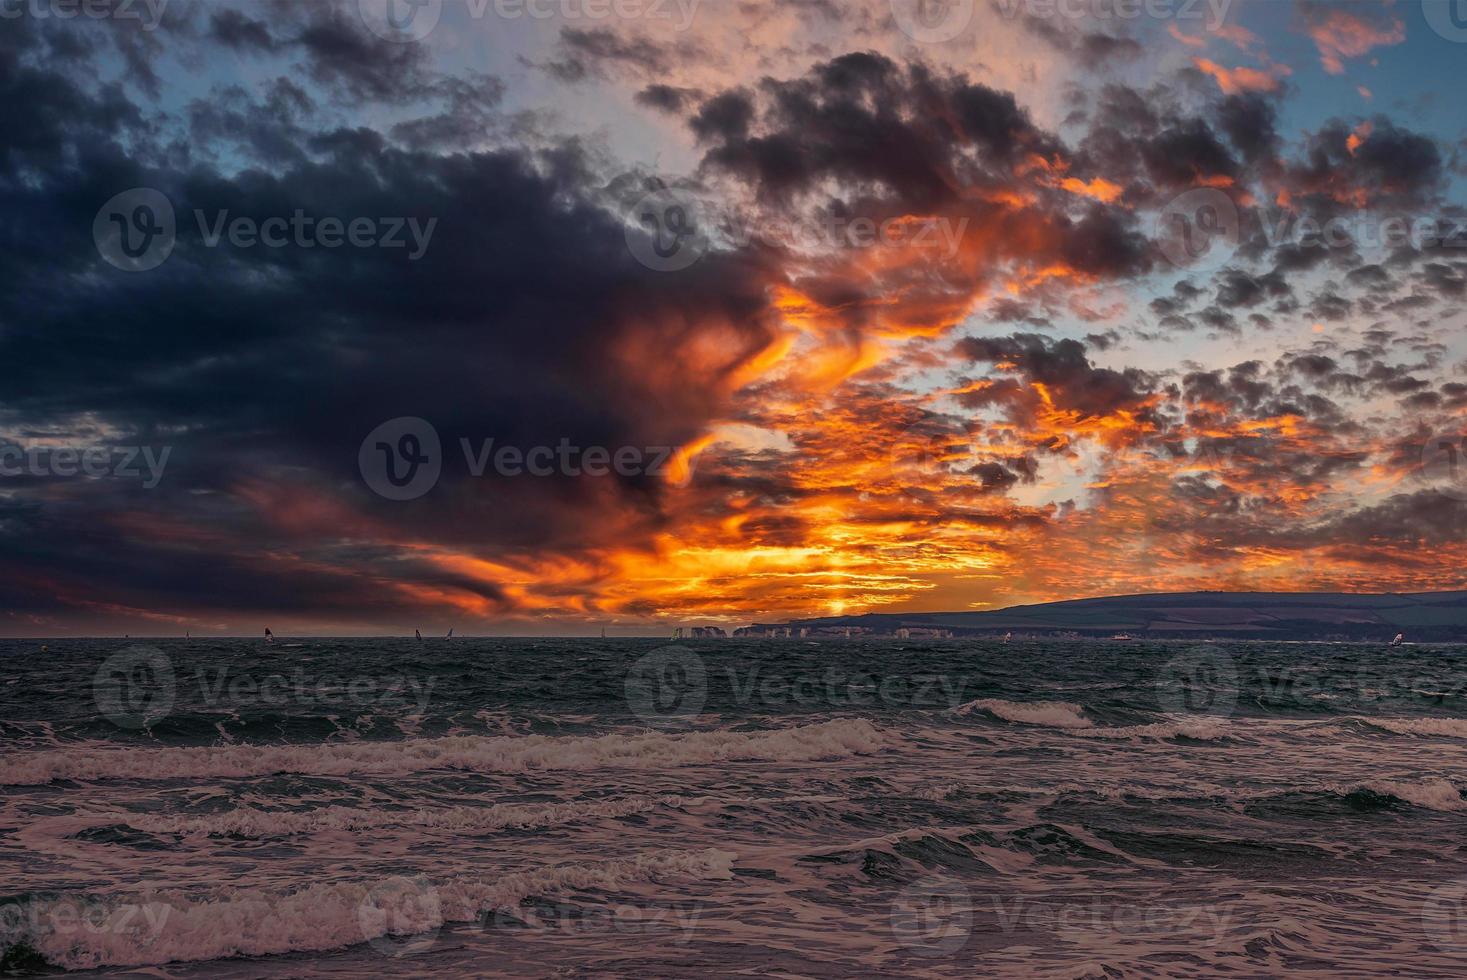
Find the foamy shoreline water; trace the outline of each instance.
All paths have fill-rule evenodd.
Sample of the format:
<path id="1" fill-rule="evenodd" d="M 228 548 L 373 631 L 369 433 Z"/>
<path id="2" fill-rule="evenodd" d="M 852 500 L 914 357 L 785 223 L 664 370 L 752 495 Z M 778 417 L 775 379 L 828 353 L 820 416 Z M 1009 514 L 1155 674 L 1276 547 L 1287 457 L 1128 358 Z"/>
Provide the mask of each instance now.
<path id="1" fill-rule="evenodd" d="M 1290 702 L 1256 676 L 1344 674 L 1359 652 L 1227 649 L 1240 684 L 1191 712 L 1171 682 L 1194 648 L 1161 646 L 1103 660 L 1091 646 L 1015 648 L 980 644 L 691 644 L 668 688 L 639 686 L 638 673 L 661 645 L 484 641 L 413 661 L 410 669 L 437 678 L 427 707 L 370 705 L 214 704 L 181 699 L 160 723 L 133 730 L 98 721 L 89 681 L 108 648 L 63 649 L 44 660 L 4 650 L 17 681 L 0 694 L 14 736 L 0 750 L 0 869 L 13 884 L 0 904 L 0 945 L 63 970 L 160 966 L 179 976 L 295 976 L 321 970 L 539 975 L 556 969 L 614 976 L 732 972 L 755 960 L 789 973 L 885 976 L 1076 975 L 1101 966 L 1138 976 L 1269 974 L 1291 973 L 1451 975 L 1467 967 L 1467 937 L 1456 933 L 1454 882 L 1467 879 L 1459 841 L 1467 777 L 1467 707 L 1430 701 L 1304 685 Z M 340 643 L 302 650 L 323 671 L 401 669 L 411 650 Z M 164 649 L 168 657 L 237 670 L 270 670 L 245 644 L 238 649 Z M 1407 668 L 1437 691 L 1467 679 L 1454 655 L 1416 653 Z M 922 691 L 969 695 L 933 705 Z M 778 684 L 733 684 L 753 671 Z M 705 688 L 679 688 L 702 667 Z"/>

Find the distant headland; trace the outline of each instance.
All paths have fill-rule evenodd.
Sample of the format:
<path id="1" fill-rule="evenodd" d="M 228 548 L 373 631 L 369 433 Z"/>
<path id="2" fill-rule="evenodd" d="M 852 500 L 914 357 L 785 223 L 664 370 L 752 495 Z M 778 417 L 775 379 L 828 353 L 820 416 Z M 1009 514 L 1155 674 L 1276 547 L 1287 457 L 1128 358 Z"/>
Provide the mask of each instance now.
<path id="1" fill-rule="evenodd" d="M 1004 636 L 1140 639 L 1259 639 L 1333 641 L 1388 641 L 1401 632 L 1411 642 L 1467 642 L 1467 591 L 1400 594 L 1194 592 L 1111 596 L 1018 606 L 992 611 L 885 613 L 801 619 L 776 624 L 754 624 L 734 631 L 733 636 L 768 637 L 887 636 L 891 637 Z M 685 637 L 724 635 L 720 629 L 683 630 Z"/>

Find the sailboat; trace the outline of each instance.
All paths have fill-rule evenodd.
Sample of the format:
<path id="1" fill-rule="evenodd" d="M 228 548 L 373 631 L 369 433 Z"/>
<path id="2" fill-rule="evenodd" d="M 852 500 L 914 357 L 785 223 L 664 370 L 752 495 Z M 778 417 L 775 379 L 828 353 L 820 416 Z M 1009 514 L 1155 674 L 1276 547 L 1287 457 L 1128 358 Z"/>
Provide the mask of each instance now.
<path id="1" fill-rule="evenodd" d="M 600 631 L 600 638 L 605 640 L 606 636 L 606 632 L 603 626 Z"/>
<path id="2" fill-rule="evenodd" d="M 265 641 L 268 645 L 274 643 L 274 635 L 270 628 L 266 627 L 264 631 Z"/>
<path id="3" fill-rule="evenodd" d="M 1404 633 L 1399 631 L 1389 645 L 1391 648 L 1404 646 Z"/>
<path id="4" fill-rule="evenodd" d="M 449 640 L 453 639 L 454 635 L 454 628 L 450 628 L 448 632 L 445 637 L 445 640 Z"/>
<path id="5" fill-rule="evenodd" d="M 1002 642 L 1006 644 L 1011 642 L 1013 636 L 1012 632 L 1007 632 L 1003 638 Z"/>
<path id="6" fill-rule="evenodd" d="M 415 629 L 415 636 L 417 640 L 421 642 L 423 638 L 419 629 Z"/>

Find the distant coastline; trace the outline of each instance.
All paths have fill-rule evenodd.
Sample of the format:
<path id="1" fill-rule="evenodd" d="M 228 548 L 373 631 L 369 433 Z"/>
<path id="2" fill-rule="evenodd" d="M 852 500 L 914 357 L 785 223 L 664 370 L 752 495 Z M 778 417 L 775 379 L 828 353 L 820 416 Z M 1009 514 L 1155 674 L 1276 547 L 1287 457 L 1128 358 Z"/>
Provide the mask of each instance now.
<path id="1" fill-rule="evenodd" d="M 739 635 L 760 637 L 795 636 L 909 637 L 958 636 L 1167 639 L 1232 639 L 1325 641 L 1388 641 L 1399 631 L 1411 642 L 1467 642 L 1467 591 L 1401 594 L 1196 592 L 1111 596 L 1028 605 L 978 612 L 882 613 L 801 619 L 775 624 L 754 624 L 735 632 Z"/>
<path id="2" fill-rule="evenodd" d="M 1357 593 L 1201 592 L 1118 595 L 1021 605 L 986 611 L 889 612 L 802 618 L 732 628 L 709 624 L 672 627 L 618 624 L 614 635 L 599 639 L 842 639 L 846 638 L 941 639 L 972 637 L 1078 640 L 1235 640 L 1386 643 L 1400 632 L 1407 643 L 1467 643 L 1467 590 L 1420 593 Z M 373 631 L 334 633 L 286 628 L 276 630 L 279 641 L 413 640 L 411 627 L 401 632 Z M 0 642 L 57 642 L 89 640 L 149 642 L 186 640 L 178 633 L 0 636 Z M 458 633 L 458 639 L 596 639 L 588 626 L 577 624 L 583 632 L 549 633 Z M 192 641 L 261 639 L 257 634 L 195 632 Z M 418 641 L 430 644 L 445 642 L 439 636 Z M 280 641 L 272 649 L 287 651 L 291 644 Z"/>

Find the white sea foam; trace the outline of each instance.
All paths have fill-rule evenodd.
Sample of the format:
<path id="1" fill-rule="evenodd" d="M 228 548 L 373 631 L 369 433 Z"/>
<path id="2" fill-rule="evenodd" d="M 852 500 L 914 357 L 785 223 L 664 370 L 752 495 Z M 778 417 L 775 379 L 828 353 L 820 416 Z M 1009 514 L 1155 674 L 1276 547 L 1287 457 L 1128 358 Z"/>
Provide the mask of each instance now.
<path id="1" fill-rule="evenodd" d="M 1442 736 L 1460 738 L 1467 738 L 1467 719 L 1439 718 L 1362 718 L 1358 720 L 1373 727 L 1398 734 L 1425 736 Z"/>
<path id="2" fill-rule="evenodd" d="M 1186 719 L 1171 718 L 1166 721 L 1142 725 L 1101 728 L 1092 728 L 1074 733 L 1078 736 L 1105 739 L 1129 739 L 1136 738 L 1164 740 L 1178 738 L 1185 738 L 1202 741 L 1222 740 L 1236 734 L 1227 720 L 1219 718 L 1201 717 Z"/>
<path id="3" fill-rule="evenodd" d="M 1467 805 L 1456 786 L 1448 780 L 1440 777 L 1427 777 L 1414 781 L 1376 780 L 1348 786 L 1334 785 L 1327 787 L 1330 791 L 1344 796 L 1361 789 L 1384 795 L 1388 795 L 1423 808 L 1444 812 L 1453 812 L 1467 810 Z"/>
<path id="4" fill-rule="evenodd" d="M 329 776 L 360 774 L 389 775 L 443 769 L 495 772 L 538 770 L 658 769 L 687 765 L 753 760 L 798 761 L 842 757 L 880 750 L 885 743 L 881 732 L 865 720 L 855 718 L 762 732 L 637 733 L 584 737 L 523 736 L 519 737 L 464 736 L 396 741 L 274 746 L 243 745 L 149 749 L 111 747 L 85 742 L 63 750 L 0 756 L 0 785 L 42 785 L 56 780 L 246 778 L 284 773 Z"/>
<path id="5" fill-rule="evenodd" d="M 975 710 L 982 710 L 1007 721 L 1038 726 L 1068 729 L 1082 729 L 1092 727 L 1092 722 L 1084 716 L 1080 706 L 1066 702 L 1013 702 L 1000 699 L 979 699 L 957 707 L 956 713 L 962 715 L 970 714 Z"/>
<path id="6" fill-rule="evenodd" d="M 145 832 L 191 836 L 231 836 L 258 839 L 298 834 L 370 830 L 393 827 L 474 831 L 541 828 L 645 813 L 661 808 L 678 808 L 686 802 L 681 796 L 670 795 L 538 804 L 504 804 L 407 809 L 332 807 L 308 811 L 275 811 L 246 807 L 196 817 L 133 813 L 98 814 L 92 824 L 121 823 Z"/>
<path id="7" fill-rule="evenodd" d="M 207 899 L 160 892 L 125 905 L 115 898 L 97 900 L 83 915 L 94 928 L 43 928 L 38 935 L 25 931 L 28 922 L 57 922 L 45 905 L 37 906 L 36 915 L 0 923 L 0 945 L 25 940 L 51 962 L 68 969 L 142 965 L 338 949 L 389 935 L 411 935 L 437 928 L 447 922 L 472 922 L 492 908 L 513 911 L 524 897 L 585 889 L 625 890 L 637 884 L 665 879 L 719 880 L 730 877 L 734 852 L 709 849 L 700 851 L 664 851 L 599 863 L 571 864 L 498 876 L 417 881 L 400 888 L 383 888 L 380 881 L 317 884 L 292 892 L 244 889 Z"/>
<path id="8" fill-rule="evenodd" d="M 1013 702 L 1000 699 L 979 699 L 960 706 L 955 713 L 966 715 L 980 709 L 1009 722 L 1066 730 L 1077 736 L 1104 739 L 1125 739 L 1142 738 L 1159 739 L 1188 738 L 1198 740 L 1219 740 L 1235 734 L 1226 720 L 1221 718 L 1168 716 L 1165 721 L 1133 726 L 1099 727 L 1084 715 L 1081 706 L 1067 702 Z"/>

